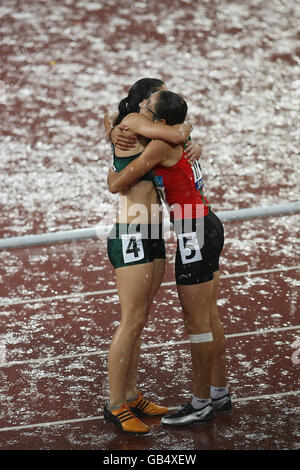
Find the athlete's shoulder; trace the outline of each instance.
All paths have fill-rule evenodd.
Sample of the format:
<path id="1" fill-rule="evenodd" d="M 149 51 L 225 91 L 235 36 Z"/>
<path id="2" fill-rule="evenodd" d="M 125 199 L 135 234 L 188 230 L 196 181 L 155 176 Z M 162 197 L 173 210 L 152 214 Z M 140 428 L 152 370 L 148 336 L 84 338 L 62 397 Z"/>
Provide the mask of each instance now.
<path id="1" fill-rule="evenodd" d="M 147 118 L 138 113 L 130 113 L 123 118 L 122 122 L 123 124 L 127 124 L 131 122 L 136 122 L 134 121 L 139 120 L 141 121 Z"/>
<path id="2" fill-rule="evenodd" d="M 163 150 L 167 150 L 166 151 L 171 149 L 175 146 L 174 145 L 169 143 L 169 142 L 162 140 L 157 139 L 153 139 L 148 145 L 151 145 L 151 147 Z"/>

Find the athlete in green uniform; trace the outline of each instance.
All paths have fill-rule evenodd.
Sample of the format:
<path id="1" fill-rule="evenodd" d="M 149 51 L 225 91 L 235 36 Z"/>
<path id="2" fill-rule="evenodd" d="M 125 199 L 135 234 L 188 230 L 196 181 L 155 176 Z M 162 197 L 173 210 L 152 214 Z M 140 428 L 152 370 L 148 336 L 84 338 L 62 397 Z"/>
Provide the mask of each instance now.
<path id="1" fill-rule="evenodd" d="M 150 307 L 161 283 L 164 271 L 165 259 L 164 241 L 162 237 L 160 201 L 149 173 L 125 194 L 120 194 L 120 210 L 114 227 L 108 238 L 108 255 L 114 267 L 121 308 L 121 321 L 112 339 L 109 352 L 108 368 L 110 395 L 109 402 L 104 407 L 104 418 L 113 422 L 124 432 L 147 433 L 150 429 L 133 414 L 139 412 L 150 415 L 165 414 L 168 409 L 145 399 L 138 390 L 136 382 L 142 331 L 147 321 Z M 166 89 L 163 82 L 153 79 L 142 79 L 135 83 L 129 91 L 128 97 L 120 102 L 119 114 L 114 122 L 128 128 L 122 132 L 126 135 L 135 135 L 137 138 L 135 146 L 131 149 L 122 150 L 114 147 L 114 169 L 119 171 L 142 152 L 150 139 L 159 138 L 176 144 L 183 143 L 188 137 L 192 129 L 190 123 L 173 126 L 153 122 L 144 115 L 138 113 L 140 103 L 144 103 L 154 91 Z M 106 126 L 107 133 L 112 134 L 108 124 Z"/>

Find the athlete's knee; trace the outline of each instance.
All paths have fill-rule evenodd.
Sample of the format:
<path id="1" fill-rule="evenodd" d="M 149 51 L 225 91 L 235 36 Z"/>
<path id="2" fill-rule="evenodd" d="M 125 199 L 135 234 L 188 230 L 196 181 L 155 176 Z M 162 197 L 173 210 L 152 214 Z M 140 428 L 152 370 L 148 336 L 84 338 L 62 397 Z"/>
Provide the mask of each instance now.
<path id="1" fill-rule="evenodd" d="M 130 319 L 123 320 L 121 321 L 122 327 L 126 330 L 127 334 L 132 335 L 132 337 L 137 338 L 141 333 L 147 322 L 148 317 L 147 313 L 146 315 L 143 311 L 136 311 L 135 310 L 134 315 L 130 316 Z"/>
<path id="2" fill-rule="evenodd" d="M 219 318 L 217 310 L 211 315 L 210 322 L 211 320 L 211 327 L 214 339 L 215 344 L 215 348 L 220 351 L 226 348 L 226 339 L 223 327 Z"/>
<path id="3" fill-rule="evenodd" d="M 186 315 L 184 319 L 185 326 L 189 335 L 200 334 L 204 332 L 210 331 L 210 323 L 208 318 L 193 318 L 189 316 Z"/>

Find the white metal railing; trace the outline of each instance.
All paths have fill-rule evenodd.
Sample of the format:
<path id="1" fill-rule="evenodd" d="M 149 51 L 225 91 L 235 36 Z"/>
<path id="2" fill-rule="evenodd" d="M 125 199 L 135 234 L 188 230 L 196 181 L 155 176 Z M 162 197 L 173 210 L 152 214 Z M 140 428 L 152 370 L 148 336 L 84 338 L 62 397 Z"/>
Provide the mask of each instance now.
<path id="1" fill-rule="evenodd" d="M 43 234 L 29 235 L 0 239 L 0 249 L 11 249 L 21 247 L 25 247 L 49 244 L 60 242 L 66 242 L 94 238 L 101 238 L 107 236 L 112 226 L 99 225 L 92 228 L 87 228 L 64 231 L 52 232 Z M 283 204 L 242 209 L 218 212 L 215 214 L 223 221 L 245 220 L 247 219 L 271 216 L 291 214 L 300 212 L 300 202 L 292 202 Z"/>

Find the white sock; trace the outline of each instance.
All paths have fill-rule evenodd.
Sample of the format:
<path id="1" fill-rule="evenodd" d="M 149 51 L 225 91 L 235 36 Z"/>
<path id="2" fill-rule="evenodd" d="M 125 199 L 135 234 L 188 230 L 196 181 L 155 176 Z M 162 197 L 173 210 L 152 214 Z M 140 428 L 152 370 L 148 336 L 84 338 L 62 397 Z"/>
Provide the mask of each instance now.
<path id="1" fill-rule="evenodd" d="M 216 399 L 220 398 L 224 396 L 228 393 L 228 387 L 219 387 L 211 386 L 211 397 L 212 399 Z"/>
<path id="2" fill-rule="evenodd" d="M 192 406 L 196 409 L 200 409 L 206 406 L 212 402 L 211 398 L 207 399 L 202 399 L 194 396 L 192 400 Z"/>

